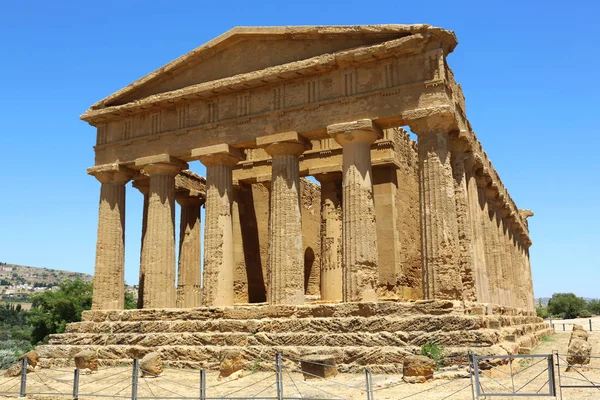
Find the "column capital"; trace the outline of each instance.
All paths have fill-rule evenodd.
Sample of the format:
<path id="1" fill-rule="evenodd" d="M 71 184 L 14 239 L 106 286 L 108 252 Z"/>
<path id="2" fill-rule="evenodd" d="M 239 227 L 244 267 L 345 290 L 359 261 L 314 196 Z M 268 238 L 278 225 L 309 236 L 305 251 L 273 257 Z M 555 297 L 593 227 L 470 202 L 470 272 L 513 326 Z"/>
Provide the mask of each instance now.
<path id="1" fill-rule="evenodd" d="M 181 206 L 195 206 L 197 205 L 198 207 L 202 206 L 205 202 L 205 201 L 202 197 L 196 196 L 176 196 L 175 201 Z"/>
<path id="2" fill-rule="evenodd" d="M 256 141 L 257 146 L 263 147 L 268 154 L 272 157 L 278 155 L 289 155 L 300 156 L 303 152 L 311 147 L 309 142 L 307 141 L 295 131 L 290 131 L 286 132 L 258 137 Z"/>
<path id="3" fill-rule="evenodd" d="M 95 177 L 102 183 L 111 183 L 124 184 L 131 180 L 136 173 L 137 172 L 126 167 L 122 166 L 118 164 L 105 164 L 88 168 L 87 173 Z"/>
<path id="4" fill-rule="evenodd" d="M 327 128 L 327 133 L 338 143 L 343 146 L 344 144 L 352 142 L 359 143 L 372 143 L 383 136 L 382 131 L 369 118 L 360 120 L 343 123 L 329 125 Z"/>
<path id="5" fill-rule="evenodd" d="M 150 181 L 149 176 L 144 174 L 140 174 L 140 176 L 138 179 L 134 179 L 131 186 L 139 190 L 142 194 L 146 195 L 149 193 Z"/>
<path id="6" fill-rule="evenodd" d="M 227 144 L 220 144 L 192 149 L 191 153 L 193 158 L 198 159 L 206 166 L 209 165 L 224 165 L 235 166 L 240 161 L 244 159 L 244 158 L 240 149 L 234 148 Z"/>
<path id="7" fill-rule="evenodd" d="M 341 172 L 330 172 L 326 173 L 314 174 L 313 177 L 318 181 L 323 184 L 329 182 L 342 181 L 343 177 Z"/>
<path id="8" fill-rule="evenodd" d="M 150 176 L 157 175 L 164 175 L 175 176 L 182 170 L 188 169 L 188 164 L 180 159 L 171 156 L 167 154 L 161 154 L 157 155 L 142 157 L 135 160 L 135 167 L 143 170 L 144 173 Z"/>
<path id="9" fill-rule="evenodd" d="M 408 124 L 412 132 L 419 136 L 421 135 L 438 132 L 450 133 L 450 132 L 458 130 L 458 128 L 453 116 L 449 114 L 439 114 L 418 118 L 408 121 Z"/>

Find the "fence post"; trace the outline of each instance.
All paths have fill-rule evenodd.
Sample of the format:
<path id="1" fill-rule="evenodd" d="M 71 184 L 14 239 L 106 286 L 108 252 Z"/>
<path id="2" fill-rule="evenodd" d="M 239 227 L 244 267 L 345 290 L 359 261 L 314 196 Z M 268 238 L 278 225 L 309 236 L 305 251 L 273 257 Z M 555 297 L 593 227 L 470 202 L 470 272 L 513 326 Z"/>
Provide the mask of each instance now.
<path id="1" fill-rule="evenodd" d="M 592 319 L 589 319 L 589 323 L 590 333 L 592 330 Z"/>
<path id="2" fill-rule="evenodd" d="M 561 324 L 563 325 L 563 331 L 567 330 L 565 328 L 565 323 Z"/>
<path id="3" fill-rule="evenodd" d="M 200 369 L 200 400 L 205 400 L 206 398 L 206 372 L 203 368 L 201 371 Z"/>
<path id="4" fill-rule="evenodd" d="M 277 395 L 277 399 L 279 400 L 283 400 L 283 393 L 284 389 L 283 386 L 282 365 L 282 357 L 281 353 L 277 352 L 276 355 L 276 379 Z"/>
<path id="5" fill-rule="evenodd" d="M 471 350 L 469 350 L 467 354 L 468 360 L 468 370 L 470 378 L 472 396 L 472 400 L 475 400 L 475 391 L 473 379 L 473 364 L 472 366 L 473 358 L 473 354 Z"/>
<path id="6" fill-rule="evenodd" d="M 26 397 L 26 388 L 27 374 L 28 362 L 27 357 L 23 357 L 21 361 L 22 361 L 21 381 L 20 384 L 20 397 Z"/>
<path id="7" fill-rule="evenodd" d="M 137 400 L 138 383 L 139 373 L 139 361 L 136 357 L 133 361 L 132 378 L 131 400 Z"/>
<path id="8" fill-rule="evenodd" d="M 75 368 L 74 372 L 73 389 L 73 400 L 78 400 L 79 383 L 80 371 L 78 368 Z"/>
<path id="9" fill-rule="evenodd" d="M 371 370 L 367 368 L 365 370 L 366 386 L 367 400 L 374 400 L 372 384 L 372 374 Z"/>

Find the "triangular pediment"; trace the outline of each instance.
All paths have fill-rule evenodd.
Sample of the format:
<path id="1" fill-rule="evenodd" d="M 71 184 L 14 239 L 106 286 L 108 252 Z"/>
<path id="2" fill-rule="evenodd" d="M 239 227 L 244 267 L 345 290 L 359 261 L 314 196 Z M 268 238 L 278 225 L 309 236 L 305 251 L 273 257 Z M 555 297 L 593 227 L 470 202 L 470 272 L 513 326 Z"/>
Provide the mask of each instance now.
<path id="1" fill-rule="evenodd" d="M 325 54 L 372 45 L 416 34 L 424 31 L 443 30 L 425 25 L 363 25 L 361 26 L 315 26 L 293 27 L 237 27 L 180 57 L 93 105 L 91 109 L 99 109 L 131 103 L 161 93 L 169 92 L 190 86 L 265 69 L 270 67 L 298 61 Z"/>

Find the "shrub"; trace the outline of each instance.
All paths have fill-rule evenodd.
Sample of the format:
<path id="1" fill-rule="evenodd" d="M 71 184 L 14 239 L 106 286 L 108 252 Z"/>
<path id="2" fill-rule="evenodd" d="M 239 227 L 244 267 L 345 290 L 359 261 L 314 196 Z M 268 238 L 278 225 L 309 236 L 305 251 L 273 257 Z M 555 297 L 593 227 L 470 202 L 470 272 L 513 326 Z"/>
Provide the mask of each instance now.
<path id="1" fill-rule="evenodd" d="M 444 349 L 442 345 L 428 342 L 422 345 L 420 354 L 429 358 L 430 358 L 436 362 L 436 369 L 439 361 L 444 358 Z"/>
<path id="2" fill-rule="evenodd" d="M 13 351 L 3 349 L 5 350 L 0 350 L 0 370 L 3 370 L 8 368 L 13 365 L 17 360 L 18 362 L 18 356 Z"/>
<path id="3" fill-rule="evenodd" d="M 580 311 L 578 316 L 581 318 L 589 318 L 593 317 L 593 315 L 590 311 L 583 309 L 585 310 Z"/>

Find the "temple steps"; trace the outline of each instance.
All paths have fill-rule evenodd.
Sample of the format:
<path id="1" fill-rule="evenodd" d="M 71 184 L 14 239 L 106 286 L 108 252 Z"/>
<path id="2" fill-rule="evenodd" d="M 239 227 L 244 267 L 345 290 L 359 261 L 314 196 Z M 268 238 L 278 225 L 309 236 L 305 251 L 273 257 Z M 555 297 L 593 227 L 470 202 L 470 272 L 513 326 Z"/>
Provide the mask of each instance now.
<path id="1" fill-rule="evenodd" d="M 225 353 L 232 351 L 240 352 L 244 360 L 253 365 L 262 360 L 270 368 L 276 352 L 280 351 L 287 356 L 299 358 L 312 354 L 333 355 L 342 371 L 360 371 L 367 365 L 377 371 L 397 372 L 406 355 L 419 353 L 425 343 L 443 344 L 447 356 L 463 357 L 470 348 L 483 355 L 516 353 L 522 345 L 526 351 L 535 345 L 548 330 L 548 325 L 530 312 L 478 304 L 468 305 L 455 301 L 419 301 L 409 303 L 397 302 L 326 304 L 313 304 L 302 306 L 241 306 L 217 308 L 103 311 L 89 311 L 84 313 L 82 322 L 70 324 L 66 333 L 51 336 L 49 344 L 38 348 L 41 358 L 56 365 L 72 365 L 74 355 L 81 350 L 97 350 L 100 363 L 104 365 L 127 363 L 152 351 L 159 351 L 167 366 L 195 368 L 216 368 Z"/>
<path id="2" fill-rule="evenodd" d="M 539 322 L 538 317 L 524 316 L 501 317 L 500 321 L 497 317 L 454 315 L 424 316 L 404 318 L 384 317 L 338 317 L 283 319 L 259 319 L 237 320 L 232 319 L 169 321 L 133 321 L 97 322 L 86 321 L 70 324 L 67 328 L 67 333 L 143 333 L 158 332 L 165 333 L 194 332 L 234 332 L 247 333 L 270 332 L 290 332 L 341 333 L 350 331 L 371 332 L 429 332 L 479 329 L 488 328 L 492 326 L 508 327 Z"/>

